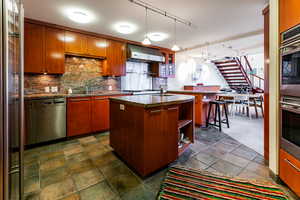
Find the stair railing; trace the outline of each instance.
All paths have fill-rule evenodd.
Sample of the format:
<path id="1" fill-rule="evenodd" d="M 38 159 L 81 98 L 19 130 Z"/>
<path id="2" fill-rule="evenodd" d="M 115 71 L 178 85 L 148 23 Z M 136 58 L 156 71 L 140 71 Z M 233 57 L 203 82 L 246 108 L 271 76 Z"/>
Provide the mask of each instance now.
<path id="1" fill-rule="evenodd" d="M 256 87 L 263 90 L 264 86 L 264 78 L 257 76 L 254 72 L 253 68 L 252 68 L 248 59 L 247 56 L 241 56 L 239 60 L 243 69 L 243 65 L 244 67 L 246 72 L 251 82 L 252 87 Z"/>

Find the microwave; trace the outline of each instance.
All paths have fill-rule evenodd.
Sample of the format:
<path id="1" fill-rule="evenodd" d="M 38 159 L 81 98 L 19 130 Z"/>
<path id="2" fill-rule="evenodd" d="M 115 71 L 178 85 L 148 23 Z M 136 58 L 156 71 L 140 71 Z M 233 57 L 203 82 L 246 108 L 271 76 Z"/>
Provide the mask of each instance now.
<path id="1" fill-rule="evenodd" d="M 281 61 L 280 68 L 280 85 L 281 95 L 300 97 L 300 26 L 298 26 L 282 34 L 281 41 L 281 50 L 280 63 Z"/>

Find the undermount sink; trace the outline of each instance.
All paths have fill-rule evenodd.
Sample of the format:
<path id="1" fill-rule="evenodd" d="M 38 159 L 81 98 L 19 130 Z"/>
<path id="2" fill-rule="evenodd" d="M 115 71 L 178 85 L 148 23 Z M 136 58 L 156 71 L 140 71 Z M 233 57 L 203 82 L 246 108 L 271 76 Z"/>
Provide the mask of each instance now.
<path id="1" fill-rule="evenodd" d="M 171 94 L 154 94 L 151 96 L 162 96 L 160 97 L 167 96 L 175 96 Z"/>

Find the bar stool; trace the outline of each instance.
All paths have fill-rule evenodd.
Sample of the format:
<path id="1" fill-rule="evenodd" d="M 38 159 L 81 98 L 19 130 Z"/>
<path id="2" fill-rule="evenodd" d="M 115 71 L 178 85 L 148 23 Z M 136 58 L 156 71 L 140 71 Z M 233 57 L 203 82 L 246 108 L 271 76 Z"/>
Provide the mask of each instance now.
<path id="1" fill-rule="evenodd" d="M 222 123 L 227 124 L 228 129 L 229 127 L 229 122 L 228 117 L 227 106 L 225 101 L 217 100 L 213 100 L 209 102 L 209 108 L 208 115 L 206 121 L 206 127 L 210 126 L 208 125 L 212 125 L 218 127 L 220 132 L 222 131 Z M 212 110 L 212 106 L 215 105 L 215 109 L 214 124 L 210 123 L 210 117 Z M 221 116 L 221 108 L 222 104 L 225 112 L 225 119 L 222 119 Z M 218 120 L 217 119 L 218 116 Z M 218 121 L 218 125 L 217 124 Z"/>

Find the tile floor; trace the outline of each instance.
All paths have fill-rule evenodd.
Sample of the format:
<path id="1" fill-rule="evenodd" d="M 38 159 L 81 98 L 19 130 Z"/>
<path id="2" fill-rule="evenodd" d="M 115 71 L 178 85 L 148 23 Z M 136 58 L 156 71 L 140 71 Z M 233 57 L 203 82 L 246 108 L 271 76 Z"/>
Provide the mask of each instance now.
<path id="1" fill-rule="evenodd" d="M 164 169 L 143 180 L 133 172 L 119 159 L 116 156 L 109 145 L 109 133 L 103 133 L 92 136 L 67 141 L 28 150 L 25 153 L 25 192 L 26 199 L 55 200 L 114 200 L 118 199 L 127 200 L 148 200 L 155 199 L 156 195 L 159 190 L 161 182 L 167 170 Z M 235 140 L 227 135 L 219 132 L 213 128 L 196 130 L 196 142 L 175 162 L 170 165 L 179 165 L 231 176 L 236 177 L 254 179 L 265 181 L 273 181 L 269 178 L 267 166 L 265 168 L 263 157 L 251 149 Z"/>

